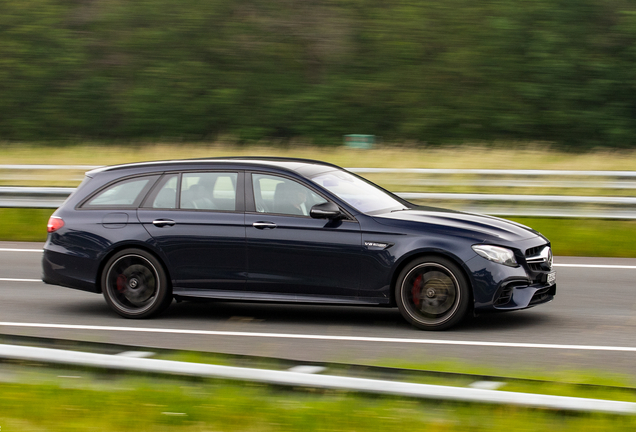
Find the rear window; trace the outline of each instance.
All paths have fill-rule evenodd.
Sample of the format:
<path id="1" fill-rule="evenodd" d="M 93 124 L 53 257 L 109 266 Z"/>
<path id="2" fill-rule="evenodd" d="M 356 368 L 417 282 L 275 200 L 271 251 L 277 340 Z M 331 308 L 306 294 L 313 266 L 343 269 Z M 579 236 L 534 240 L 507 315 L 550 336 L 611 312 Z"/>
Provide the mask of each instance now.
<path id="1" fill-rule="evenodd" d="M 108 186 L 99 192 L 82 205 L 83 208 L 103 208 L 118 207 L 133 208 L 138 207 L 141 201 L 152 185 L 159 176 L 151 176 L 139 177 L 123 180 Z"/>

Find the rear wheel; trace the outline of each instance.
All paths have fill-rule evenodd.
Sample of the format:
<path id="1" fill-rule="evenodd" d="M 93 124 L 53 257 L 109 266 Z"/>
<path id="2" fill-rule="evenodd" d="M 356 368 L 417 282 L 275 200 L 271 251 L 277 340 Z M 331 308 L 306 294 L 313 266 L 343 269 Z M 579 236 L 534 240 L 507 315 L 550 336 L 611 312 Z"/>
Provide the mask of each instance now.
<path id="1" fill-rule="evenodd" d="M 457 324 L 466 315 L 470 300 L 470 295 L 466 278 L 456 264 L 446 258 L 438 257 L 423 257 L 413 261 L 402 270 L 397 280 L 395 295 L 397 305 L 404 318 L 418 328 L 428 330 L 442 330 Z"/>
<path id="2" fill-rule="evenodd" d="M 109 259 L 104 268 L 101 278 L 101 284 L 104 297 L 109 306 L 120 315 L 127 318 L 146 318 L 158 314 L 167 308 L 172 300 L 172 295 L 166 274 L 161 264 L 152 254 L 140 249 L 127 249 L 117 253 Z"/>

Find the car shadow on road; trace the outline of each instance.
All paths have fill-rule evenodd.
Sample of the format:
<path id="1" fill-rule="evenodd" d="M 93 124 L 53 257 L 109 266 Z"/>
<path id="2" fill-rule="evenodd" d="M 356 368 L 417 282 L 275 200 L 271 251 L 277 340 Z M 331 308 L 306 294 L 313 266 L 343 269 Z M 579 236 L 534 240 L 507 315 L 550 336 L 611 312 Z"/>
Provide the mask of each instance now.
<path id="1" fill-rule="evenodd" d="M 339 306 L 286 304 L 234 302 L 218 302 L 185 302 L 173 305 L 161 316 L 171 320 L 198 321 L 202 320 L 262 323 L 289 325 L 343 325 L 347 326 L 358 325 L 362 326 L 380 323 L 388 326 L 403 325 L 408 326 L 402 319 L 397 309 L 386 308 Z"/>
<path id="2" fill-rule="evenodd" d="M 372 327 L 406 331 L 410 330 L 418 331 L 403 319 L 397 308 L 268 303 L 208 301 L 174 303 L 163 313 L 155 318 L 136 321 L 121 319 L 121 326 L 127 326 L 134 322 L 152 322 L 153 327 L 170 327 L 176 323 L 197 326 L 223 323 L 224 327 L 233 324 L 260 324 L 261 330 L 268 325 L 293 328 L 300 326 L 353 327 Z M 475 317 L 469 317 L 456 326 L 444 332 L 451 334 L 456 332 L 469 333 L 511 331 L 544 327 L 557 321 L 554 315 L 539 311 L 519 311 L 504 313 L 486 314 Z M 107 325 L 113 325 L 111 319 L 119 317 L 100 299 L 96 301 L 76 301 L 71 304 L 59 304 L 51 312 L 67 317 L 73 317 L 94 325 L 107 324 L 101 319 L 108 320 Z"/>
<path id="3" fill-rule="evenodd" d="M 174 304 L 162 317 L 169 321 L 175 320 L 191 322 L 205 320 L 244 323 L 264 323 L 288 326 L 309 325 L 363 327 L 373 326 L 404 330 L 415 329 L 402 318 L 397 308 L 362 307 L 340 306 L 282 304 L 262 303 L 214 302 L 193 303 L 185 302 L 178 304 Z M 451 333 L 455 331 L 470 332 L 510 330 L 541 327 L 555 320 L 553 315 L 540 312 L 519 311 L 506 313 L 487 314 L 468 318 L 455 327 L 445 332 Z"/>
<path id="4" fill-rule="evenodd" d="M 469 333 L 473 332 L 492 331 L 513 331 L 521 329 L 544 328 L 557 321 L 554 316 L 548 313 L 537 311 L 514 311 L 510 312 L 483 314 L 476 317 L 468 317 L 454 329 Z"/>

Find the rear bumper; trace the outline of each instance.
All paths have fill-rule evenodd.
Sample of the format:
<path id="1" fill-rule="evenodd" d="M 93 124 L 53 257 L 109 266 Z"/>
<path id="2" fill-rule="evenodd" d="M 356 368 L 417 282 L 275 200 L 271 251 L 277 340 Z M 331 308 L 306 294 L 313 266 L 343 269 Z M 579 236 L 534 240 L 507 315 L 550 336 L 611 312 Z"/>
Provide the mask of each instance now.
<path id="1" fill-rule="evenodd" d="M 42 263 L 43 274 L 42 277 L 43 282 L 47 284 L 57 285 L 75 289 L 97 293 L 101 292 L 94 281 L 89 278 L 78 278 L 78 275 L 85 274 L 85 270 L 93 266 L 92 262 L 86 258 L 76 257 L 68 254 L 60 253 L 45 249 L 43 254 Z"/>

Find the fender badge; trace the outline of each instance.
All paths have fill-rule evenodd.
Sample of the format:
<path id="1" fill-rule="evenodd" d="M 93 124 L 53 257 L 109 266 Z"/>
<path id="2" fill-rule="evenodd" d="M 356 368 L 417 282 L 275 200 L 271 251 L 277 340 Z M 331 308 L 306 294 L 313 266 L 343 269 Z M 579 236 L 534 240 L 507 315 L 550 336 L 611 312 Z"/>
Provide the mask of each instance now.
<path id="1" fill-rule="evenodd" d="M 369 248 L 380 249 L 385 249 L 391 246 L 392 245 L 387 243 L 373 242 L 369 241 L 365 241 L 365 246 Z"/>

